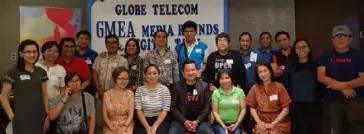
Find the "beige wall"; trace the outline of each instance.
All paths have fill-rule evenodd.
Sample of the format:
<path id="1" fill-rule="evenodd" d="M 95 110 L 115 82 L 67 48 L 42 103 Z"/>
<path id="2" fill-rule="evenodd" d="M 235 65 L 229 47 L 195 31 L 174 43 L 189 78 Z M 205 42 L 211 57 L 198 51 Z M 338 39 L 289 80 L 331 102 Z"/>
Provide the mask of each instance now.
<path id="1" fill-rule="evenodd" d="M 11 61 L 11 53 L 15 53 L 19 44 L 20 40 L 19 29 L 19 6 L 44 6 L 48 7 L 71 8 L 79 8 L 83 9 L 82 14 L 83 18 L 82 19 L 84 25 L 85 23 L 85 14 L 86 0 L 0 0 L 0 26 L 2 26 L 0 32 L 1 47 L 0 52 L 0 78 L 2 79 L 7 70 L 15 64 L 15 61 Z M 82 26 L 85 28 L 85 25 Z"/>

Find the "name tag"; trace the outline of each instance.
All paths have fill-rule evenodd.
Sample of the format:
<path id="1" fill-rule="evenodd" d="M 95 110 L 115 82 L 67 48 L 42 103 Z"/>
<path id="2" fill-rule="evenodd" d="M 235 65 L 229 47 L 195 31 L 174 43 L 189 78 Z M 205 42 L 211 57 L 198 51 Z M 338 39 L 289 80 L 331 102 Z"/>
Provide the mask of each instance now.
<path id="1" fill-rule="evenodd" d="M 164 63 L 167 64 L 171 64 L 171 60 L 169 59 L 165 59 Z"/>
<path id="2" fill-rule="evenodd" d="M 269 97 L 270 101 L 273 101 L 278 100 L 278 96 L 276 95 L 272 95 L 270 96 Z"/>
<path id="3" fill-rule="evenodd" d="M 232 104 L 239 104 L 239 100 L 237 99 L 232 99 Z"/>
<path id="4" fill-rule="evenodd" d="M 245 66 L 246 70 L 247 69 L 251 67 L 251 63 L 246 63 Z"/>
<path id="5" fill-rule="evenodd" d="M 196 89 L 193 90 L 193 95 L 198 95 L 198 93 Z"/>
<path id="6" fill-rule="evenodd" d="M 20 75 L 20 79 L 23 81 L 24 80 L 30 80 L 30 76 L 28 75 Z"/>
<path id="7" fill-rule="evenodd" d="M 257 53 L 251 52 L 250 59 L 251 62 L 256 62 L 257 60 Z"/>
<path id="8" fill-rule="evenodd" d="M 112 67 L 117 67 L 117 63 L 112 63 Z"/>
<path id="9" fill-rule="evenodd" d="M 134 70 L 137 70 L 137 66 L 135 65 L 131 67 L 133 71 Z"/>
<path id="10" fill-rule="evenodd" d="M 86 60 L 87 65 L 88 64 L 92 64 L 92 61 L 88 59 L 89 60 Z"/>
<path id="11" fill-rule="evenodd" d="M 233 60 L 231 59 L 227 59 L 226 62 L 228 64 L 233 64 Z"/>
<path id="12" fill-rule="evenodd" d="M 195 52 L 198 53 L 202 53 L 202 50 L 200 49 L 195 49 Z"/>
<path id="13" fill-rule="evenodd" d="M 113 105 L 110 103 L 108 104 L 107 105 L 107 109 L 112 110 L 113 109 Z"/>

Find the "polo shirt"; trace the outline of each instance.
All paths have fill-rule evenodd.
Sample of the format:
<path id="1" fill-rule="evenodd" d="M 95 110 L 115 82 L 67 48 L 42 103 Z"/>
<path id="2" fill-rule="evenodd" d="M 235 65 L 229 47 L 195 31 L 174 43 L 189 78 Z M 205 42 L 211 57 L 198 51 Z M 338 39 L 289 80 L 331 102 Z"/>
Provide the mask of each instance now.
<path id="1" fill-rule="evenodd" d="M 319 60 L 318 67 L 322 66 L 326 68 L 326 76 L 341 82 L 345 82 L 353 80 L 359 77 L 358 72 L 364 73 L 364 57 L 363 53 L 359 51 L 352 48 L 350 48 L 347 52 L 341 53 L 339 53 L 333 50 L 325 51 L 320 55 Z M 344 100 L 345 98 L 344 94 L 340 91 L 330 89 L 329 88 L 324 95 L 324 99 L 329 100 Z M 356 98 L 364 98 L 364 86 L 362 86 L 354 89 L 357 95 Z"/>
<path id="2" fill-rule="evenodd" d="M 98 55 L 99 54 L 95 51 L 89 48 L 87 48 L 86 52 L 81 55 L 81 54 L 76 48 L 75 55 L 76 57 L 81 58 L 85 60 L 90 70 L 92 70 L 92 66 L 95 60 Z"/>
<path id="3" fill-rule="evenodd" d="M 61 56 L 56 62 L 58 64 L 62 66 L 63 66 L 67 73 L 72 72 L 77 72 L 81 78 L 82 82 L 83 81 L 87 80 L 91 78 L 91 74 L 90 72 L 87 64 L 83 59 L 74 57 L 67 63 Z"/>
<path id="4" fill-rule="evenodd" d="M 218 103 L 218 113 L 223 122 L 227 124 L 231 124 L 236 123 L 241 111 L 240 106 L 240 100 L 244 99 L 245 97 L 245 95 L 242 89 L 235 87 L 232 88 L 232 91 L 230 95 L 226 95 L 222 88 L 221 87 L 219 88 L 213 92 L 212 97 L 212 102 L 214 103 Z"/>
<path id="5" fill-rule="evenodd" d="M 256 51 L 259 53 L 260 57 L 259 61 L 263 62 L 263 63 L 267 64 L 271 63 L 271 59 L 273 54 L 275 54 L 278 50 L 274 48 L 270 48 L 272 49 L 268 52 L 263 49 L 264 48 L 260 48 Z"/>
<path id="6" fill-rule="evenodd" d="M 279 51 L 272 55 L 271 60 L 270 58 L 271 63 L 277 63 L 278 66 L 286 65 L 289 58 L 292 52 L 287 56 L 284 55 L 280 49 Z"/>

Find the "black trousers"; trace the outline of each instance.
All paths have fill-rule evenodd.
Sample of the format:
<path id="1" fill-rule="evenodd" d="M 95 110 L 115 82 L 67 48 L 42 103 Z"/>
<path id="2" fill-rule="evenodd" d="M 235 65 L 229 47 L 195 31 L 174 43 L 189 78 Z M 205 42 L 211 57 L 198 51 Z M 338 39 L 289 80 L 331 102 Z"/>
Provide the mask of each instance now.
<path id="1" fill-rule="evenodd" d="M 291 129 L 292 134 L 322 134 L 321 131 L 321 112 L 322 114 L 321 102 L 293 102 L 290 106 Z"/>
<path id="2" fill-rule="evenodd" d="M 253 128 L 255 121 L 254 122 L 251 116 L 250 111 L 250 109 L 248 105 L 246 108 L 246 115 L 245 115 L 243 120 L 242 123 L 242 129 L 248 134 L 253 134 Z"/>

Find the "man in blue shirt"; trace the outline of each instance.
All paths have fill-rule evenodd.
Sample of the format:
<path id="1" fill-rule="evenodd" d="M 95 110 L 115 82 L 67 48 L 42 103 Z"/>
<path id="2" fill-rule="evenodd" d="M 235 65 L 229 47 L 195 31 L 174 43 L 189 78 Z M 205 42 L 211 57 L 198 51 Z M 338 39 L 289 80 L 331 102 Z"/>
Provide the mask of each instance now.
<path id="1" fill-rule="evenodd" d="M 182 26 L 183 33 L 184 37 L 184 41 L 180 44 L 175 45 L 175 50 L 178 56 L 178 60 L 180 73 L 180 79 L 183 79 L 182 72 L 182 64 L 187 58 L 193 60 L 194 60 L 198 70 L 197 76 L 200 77 L 202 72 L 204 71 L 206 61 L 209 53 L 208 52 L 208 45 L 203 42 L 196 39 L 197 28 L 197 24 L 195 22 L 191 21 L 186 21 Z"/>
<path id="2" fill-rule="evenodd" d="M 277 50 L 272 48 L 272 44 L 271 46 L 272 41 L 272 37 L 270 33 L 268 32 L 262 32 L 260 35 L 260 40 L 259 42 L 261 46 L 258 50 L 259 55 L 260 53 L 260 58 L 259 60 L 264 63 L 269 64 L 267 63 L 271 63 L 271 58 L 273 54 L 277 52 Z"/>
<path id="3" fill-rule="evenodd" d="M 361 52 L 350 47 L 352 40 L 352 33 L 348 27 L 344 25 L 340 25 L 333 28 L 332 35 L 332 42 L 334 45 L 334 50 L 325 51 L 320 55 L 317 78 L 322 83 L 327 86 L 328 89 L 324 95 L 325 102 L 324 111 L 328 117 L 327 118 L 325 129 L 326 133 L 343 134 L 362 134 L 364 131 L 364 113 L 363 115 L 364 107 L 364 56 Z"/>
<path id="4" fill-rule="evenodd" d="M 246 71 L 246 87 L 243 87 L 245 94 L 248 94 L 251 88 L 255 83 L 255 69 L 256 63 L 257 63 L 259 58 L 258 53 L 251 48 L 252 38 L 251 34 L 248 32 L 242 32 L 239 37 L 240 46 L 240 50 L 244 65 L 245 65 Z M 247 112 L 243 121 L 242 124 L 244 131 L 248 134 L 252 134 L 252 128 L 251 123 L 252 121 L 249 115 L 250 115 L 250 113 L 248 109 Z"/>

